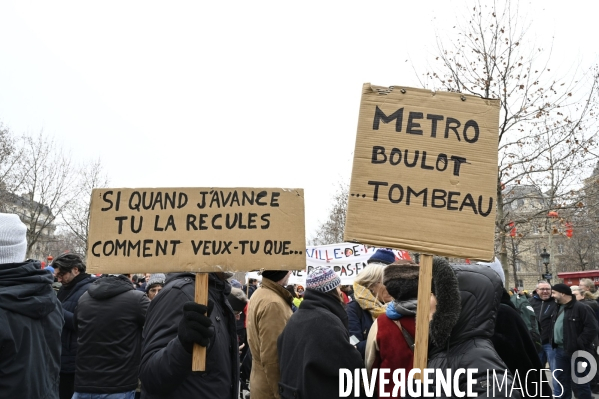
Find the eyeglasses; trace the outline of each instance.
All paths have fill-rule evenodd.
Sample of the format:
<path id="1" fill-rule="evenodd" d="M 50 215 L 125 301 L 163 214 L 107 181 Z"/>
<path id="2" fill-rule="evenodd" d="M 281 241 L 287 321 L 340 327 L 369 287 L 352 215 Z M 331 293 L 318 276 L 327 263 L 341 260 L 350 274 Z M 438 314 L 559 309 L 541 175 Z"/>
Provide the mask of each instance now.
<path id="1" fill-rule="evenodd" d="M 551 289 L 549 288 L 539 288 L 536 290 L 541 291 L 551 291 Z"/>

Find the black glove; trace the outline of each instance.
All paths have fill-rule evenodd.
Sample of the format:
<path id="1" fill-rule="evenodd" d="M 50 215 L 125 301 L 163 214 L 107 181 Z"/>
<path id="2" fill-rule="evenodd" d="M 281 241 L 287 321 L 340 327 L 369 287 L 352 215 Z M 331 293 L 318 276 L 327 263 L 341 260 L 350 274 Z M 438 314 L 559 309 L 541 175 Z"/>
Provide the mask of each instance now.
<path id="1" fill-rule="evenodd" d="M 178 337 L 185 350 L 191 354 L 193 350 L 193 344 L 196 343 L 207 348 L 211 338 L 214 334 L 214 330 L 210 328 L 212 323 L 208 316 L 211 312 L 214 306 L 213 302 L 209 301 L 208 306 L 189 301 L 183 305 L 183 316 L 179 324 L 178 331 Z"/>

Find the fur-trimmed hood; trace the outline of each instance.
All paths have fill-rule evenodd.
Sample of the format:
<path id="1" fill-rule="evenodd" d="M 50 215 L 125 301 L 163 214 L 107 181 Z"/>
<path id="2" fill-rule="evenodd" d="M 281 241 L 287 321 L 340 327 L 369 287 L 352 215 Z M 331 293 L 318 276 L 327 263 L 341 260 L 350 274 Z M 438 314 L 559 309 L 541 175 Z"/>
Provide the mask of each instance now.
<path id="1" fill-rule="evenodd" d="M 429 344 L 431 347 L 444 348 L 451 333 L 453 328 L 457 322 L 460 315 L 461 307 L 460 295 L 457 278 L 453 270 L 445 258 L 435 256 L 433 259 L 433 280 L 431 286 L 432 291 L 435 295 L 437 300 L 437 305 L 435 313 L 429 327 L 429 336 L 430 340 Z"/>
<path id="2" fill-rule="evenodd" d="M 437 298 L 437 308 L 430 325 L 430 338 L 433 351 L 443 350 L 447 345 L 452 346 L 474 337 L 482 337 L 489 338 L 493 335 L 498 307 L 501 300 L 503 289 L 500 277 L 492 269 L 478 265 L 461 264 L 451 265 L 443 258 L 435 257 L 433 261 L 433 291 Z"/>

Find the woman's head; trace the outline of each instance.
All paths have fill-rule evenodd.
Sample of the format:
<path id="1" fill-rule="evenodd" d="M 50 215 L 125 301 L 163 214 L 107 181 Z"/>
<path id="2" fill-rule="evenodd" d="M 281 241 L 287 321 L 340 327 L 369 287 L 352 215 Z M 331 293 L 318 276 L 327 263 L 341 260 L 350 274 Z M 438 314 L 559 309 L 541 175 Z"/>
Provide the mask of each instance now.
<path id="1" fill-rule="evenodd" d="M 384 268 L 388 267 L 380 263 L 371 263 L 361 271 L 354 280 L 354 283 L 362 286 L 370 290 L 375 297 L 382 302 L 389 302 L 394 299 L 388 293 L 386 288 L 383 283 Z"/>

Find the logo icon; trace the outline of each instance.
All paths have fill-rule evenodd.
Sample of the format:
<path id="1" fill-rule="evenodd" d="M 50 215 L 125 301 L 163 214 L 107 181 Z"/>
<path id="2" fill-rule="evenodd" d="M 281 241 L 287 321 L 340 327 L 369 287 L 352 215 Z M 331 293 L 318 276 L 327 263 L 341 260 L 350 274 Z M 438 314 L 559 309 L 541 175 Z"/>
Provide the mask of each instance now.
<path id="1" fill-rule="evenodd" d="M 579 384 L 585 384 L 589 382 L 593 379 L 597 372 L 597 363 L 591 353 L 581 350 L 574 352 L 571 358 L 571 377 L 574 383 Z M 581 358 L 585 360 L 579 359 Z"/>

